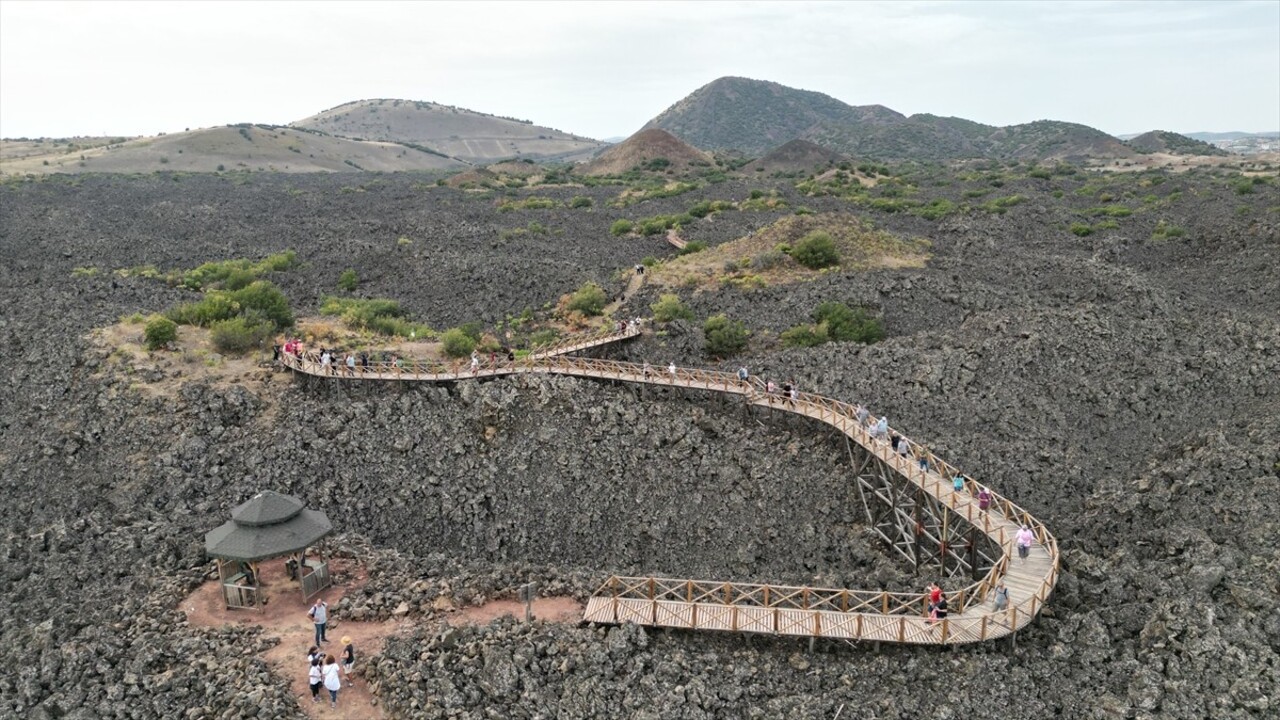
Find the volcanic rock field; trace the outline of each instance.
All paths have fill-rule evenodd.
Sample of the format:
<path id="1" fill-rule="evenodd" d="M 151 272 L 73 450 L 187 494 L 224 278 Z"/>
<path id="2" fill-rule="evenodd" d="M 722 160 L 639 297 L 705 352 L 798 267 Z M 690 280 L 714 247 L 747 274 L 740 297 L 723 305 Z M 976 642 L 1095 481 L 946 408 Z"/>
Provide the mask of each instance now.
<path id="1" fill-rule="evenodd" d="M 1211 172 L 1188 172 L 1139 188 L 1137 176 L 1112 178 L 1110 191 L 1148 208 L 1084 238 L 1066 229 L 1099 201 L 1076 192 L 1091 176 L 1008 179 L 1000 192 L 1024 197 L 1005 212 L 960 212 L 938 220 L 856 206 L 838 197 L 800 197 L 791 180 L 732 179 L 677 196 L 611 208 L 620 186 L 556 187 L 478 192 L 441 187 L 411 175 L 242 175 L 58 176 L 0 184 L 0 716 L 20 718 L 306 718 L 288 683 L 258 656 L 269 643 L 256 629 L 192 627 L 178 605 L 210 572 L 202 537 L 259 489 L 293 493 L 334 521 L 333 551 L 367 565 L 370 583 L 332 609 L 338 621 L 386 619 L 404 607 L 417 628 L 394 638 L 363 669 L 388 717 L 427 718 L 1266 718 L 1280 714 L 1280 195 L 1274 182 L 1245 195 Z M 1063 551 L 1062 577 L 1046 609 L 1016 640 L 953 648 L 879 647 L 779 638 L 501 620 L 481 627 L 445 628 L 438 598 L 460 607 L 513 596 L 522 583 L 582 601 L 611 573 L 919 591 L 932 575 L 901 567 L 865 527 L 841 443 L 818 424 L 757 413 L 703 394 L 534 375 L 440 386 L 359 386 L 301 380 L 261 367 L 229 380 L 207 380 L 164 352 L 141 364 L 90 337 L 92 331 L 193 298 L 193 292 L 115 270 L 150 264 L 165 270 L 295 249 L 302 265 L 273 276 L 301 316 L 311 316 L 346 267 L 358 271 L 361 295 L 399 299 L 416 319 L 439 329 L 539 311 L 590 279 L 618 296 L 634 263 L 676 254 L 660 237 L 611 236 L 614 220 L 682 212 L 697 200 L 744 200 L 753 189 L 776 190 L 788 209 L 720 212 L 682 228 L 682 237 L 715 246 L 764 229 L 802 204 L 814 212 L 856 212 L 882 230 L 931 243 L 925 267 L 831 271 L 800 283 L 678 291 L 699 320 L 673 323 L 611 352 L 612 358 L 751 371 L 841 400 L 860 401 L 955 465 L 1027 508 L 1055 532 Z M 885 322 L 884 342 L 785 350 L 768 341 L 829 299 L 869 307 Z M 743 321 L 756 339 L 742 357 L 718 361 L 703 356 L 701 320 L 718 312 Z M 940 168 L 918 197 L 961 200 L 964 181 Z M 497 199 L 549 196 L 560 208 L 498 212 Z M 661 290 L 645 285 L 618 313 L 645 317 Z M 1186 229 L 1182 237 L 1152 238 L 1160 223 Z M 590 208 L 566 207 L 578 195 L 593 198 Z M 503 233 L 536 222 L 547 232 Z"/>

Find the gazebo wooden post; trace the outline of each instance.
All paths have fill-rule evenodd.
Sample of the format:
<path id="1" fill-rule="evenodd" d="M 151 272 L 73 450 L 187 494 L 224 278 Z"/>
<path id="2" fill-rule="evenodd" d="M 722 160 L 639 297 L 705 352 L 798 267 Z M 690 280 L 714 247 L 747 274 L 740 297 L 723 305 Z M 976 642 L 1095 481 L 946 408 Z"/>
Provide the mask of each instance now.
<path id="1" fill-rule="evenodd" d="M 259 561 L 252 561 L 249 565 L 252 575 L 255 599 L 255 606 L 259 612 L 264 612 L 264 596 L 262 580 L 258 567 Z"/>
<path id="2" fill-rule="evenodd" d="M 296 571 L 300 594 L 305 603 L 307 599 L 305 584 L 303 581 L 306 565 L 306 554 L 307 548 L 305 546 L 295 554 L 296 562 L 297 566 Z"/>

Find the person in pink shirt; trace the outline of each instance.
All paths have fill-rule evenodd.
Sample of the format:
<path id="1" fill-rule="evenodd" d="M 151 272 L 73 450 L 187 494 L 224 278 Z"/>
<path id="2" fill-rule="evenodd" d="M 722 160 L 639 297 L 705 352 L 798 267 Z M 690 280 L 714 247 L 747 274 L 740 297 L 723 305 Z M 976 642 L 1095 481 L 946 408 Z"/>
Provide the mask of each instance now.
<path id="1" fill-rule="evenodd" d="M 1016 536 L 1016 542 L 1019 556 L 1025 564 L 1028 557 L 1030 549 L 1035 540 L 1035 536 L 1030 527 L 1024 524 L 1018 532 Z"/>

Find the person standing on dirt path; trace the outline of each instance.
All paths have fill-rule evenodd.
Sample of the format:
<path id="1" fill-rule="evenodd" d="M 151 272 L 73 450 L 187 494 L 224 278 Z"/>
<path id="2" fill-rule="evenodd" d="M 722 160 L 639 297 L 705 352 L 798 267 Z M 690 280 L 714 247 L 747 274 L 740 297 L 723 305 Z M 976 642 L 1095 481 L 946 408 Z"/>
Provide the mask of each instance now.
<path id="1" fill-rule="evenodd" d="M 1035 539 L 1034 534 L 1028 525 L 1024 524 L 1018 532 L 1016 538 L 1017 547 L 1019 556 L 1025 565 L 1030 549 Z"/>
<path id="2" fill-rule="evenodd" d="M 353 645 L 353 639 L 349 636 L 344 636 L 341 640 L 343 647 L 341 654 L 341 658 L 343 673 L 347 678 L 347 683 L 349 687 L 351 683 L 350 678 L 355 659 L 355 653 Z"/>
<path id="3" fill-rule="evenodd" d="M 317 646 L 328 642 L 325 636 L 327 624 L 327 603 L 322 599 L 317 599 L 309 611 L 308 614 L 315 626 L 315 642 Z"/>
<path id="4" fill-rule="evenodd" d="M 322 664 L 323 654 L 316 654 L 311 658 L 308 673 L 308 681 L 313 703 L 319 702 L 319 692 L 323 682 Z"/>
<path id="5" fill-rule="evenodd" d="M 322 670 L 322 674 L 324 686 L 329 692 L 331 700 L 331 707 L 336 708 L 339 691 L 342 687 L 340 675 L 340 667 L 332 653 L 326 656 Z"/>

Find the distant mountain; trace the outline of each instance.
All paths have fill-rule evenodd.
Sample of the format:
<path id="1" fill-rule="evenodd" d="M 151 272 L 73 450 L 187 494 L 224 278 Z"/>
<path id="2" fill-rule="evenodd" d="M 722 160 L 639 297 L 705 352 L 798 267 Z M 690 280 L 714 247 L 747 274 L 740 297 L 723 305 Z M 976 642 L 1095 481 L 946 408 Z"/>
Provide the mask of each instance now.
<path id="1" fill-rule="evenodd" d="M 69 172 L 147 173 L 161 171 L 210 172 L 226 170 L 257 170 L 288 172 L 354 172 L 361 171 L 446 170 L 466 166 L 460 161 L 396 143 L 352 140 L 293 128 L 248 123 L 134 139 L 87 148 L 83 146 L 44 144 L 44 154 L 27 154 L 24 158 L 0 162 L 0 171 L 7 173 L 30 172 Z"/>
<path id="2" fill-rule="evenodd" d="M 707 150 L 734 149 L 758 155 L 793 139 L 807 137 L 815 128 L 898 122 L 905 118 L 901 114 L 878 105 L 854 107 L 821 93 L 790 88 L 777 83 L 736 77 L 724 77 L 703 86 L 647 123 L 644 128 L 659 128 L 670 132 L 696 146 Z"/>
<path id="3" fill-rule="evenodd" d="M 1280 132 L 1252 132 L 1230 131 L 1228 132 L 1201 132 L 1183 133 L 1184 136 L 1209 143 L 1226 140 L 1237 140 L 1249 138 L 1280 138 Z"/>
<path id="4" fill-rule="evenodd" d="M 709 149 L 734 148 L 753 155 L 795 138 L 809 140 L 828 149 L 858 157 L 936 161 L 961 158 L 1040 159 L 1120 158 L 1132 156 L 1135 152 L 1110 135 L 1084 125 L 1047 120 L 1007 127 L 995 127 L 959 118 L 920 114 L 909 117 L 880 105 L 851 106 L 821 93 L 790 88 L 771 82 L 727 76 L 702 87 L 645 124 L 664 129 L 698 146 Z"/>
<path id="5" fill-rule="evenodd" d="M 1177 155 L 1228 155 L 1226 151 L 1206 142 L 1168 131 L 1155 130 L 1133 137 L 1125 142 L 1128 146 L 1141 153 L 1165 153 Z"/>
<path id="6" fill-rule="evenodd" d="M 663 130 L 657 129 L 644 129 L 619 144 L 611 146 L 593 160 L 577 167 L 577 173 L 589 176 L 618 175 L 637 168 L 666 173 L 683 174 L 693 167 L 710 167 L 713 163 L 712 156 Z"/>
<path id="7" fill-rule="evenodd" d="M 418 146 L 475 165 L 484 165 L 506 159 L 527 158 L 542 161 L 574 162 L 591 157 L 607 144 L 592 139 L 532 124 L 528 121 L 502 117 L 430 102 L 393 99 L 371 99 L 347 103 L 292 123 L 294 127 L 312 129 L 336 136 L 356 139 L 386 141 Z"/>
<path id="8" fill-rule="evenodd" d="M 848 162 L 850 158 L 822 147 L 806 140 L 797 140 L 790 141 L 742 167 L 739 171 L 749 176 L 759 173 L 820 173 L 843 162 Z"/>

